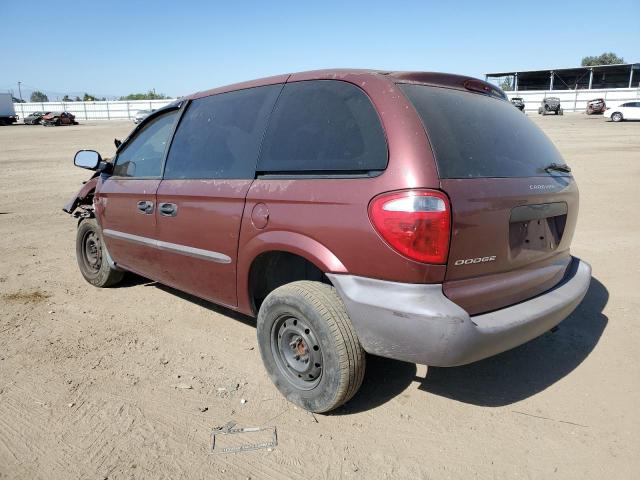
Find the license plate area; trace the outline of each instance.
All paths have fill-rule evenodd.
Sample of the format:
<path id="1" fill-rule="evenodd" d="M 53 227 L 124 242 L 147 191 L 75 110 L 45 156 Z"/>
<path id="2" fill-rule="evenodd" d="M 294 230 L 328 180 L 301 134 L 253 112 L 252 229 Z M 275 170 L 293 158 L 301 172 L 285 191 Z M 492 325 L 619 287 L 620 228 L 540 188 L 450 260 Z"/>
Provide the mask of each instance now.
<path id="1" fill-rule="evenodd" d="M 539 254 L 555 251 L 562 239 L 567 219 L 567 204 L 563 202 L 556 203 L 520 206 L 512 208 L 509 227 L 509 237 L 510 255 L 513 260 L 539 256 Z"/>

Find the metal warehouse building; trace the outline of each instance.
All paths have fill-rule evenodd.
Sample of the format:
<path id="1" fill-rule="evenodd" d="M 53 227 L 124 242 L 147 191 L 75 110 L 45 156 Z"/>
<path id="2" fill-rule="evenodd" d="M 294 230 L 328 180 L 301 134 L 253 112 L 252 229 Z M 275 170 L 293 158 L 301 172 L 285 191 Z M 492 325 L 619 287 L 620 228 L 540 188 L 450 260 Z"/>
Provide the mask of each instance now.
<path id="1" fill-rule="evenodd" d="M 485 74 L 486 80 L 498 85 L 502 85 L 507 80 L 510 87 L 506 92 L 509 98 L 520 97 L 524 99 L 527 111 L 535 111 L 543 98 L 553 96 L 559 97 L 564 109 L 568 111 L 580 111 L 585 109 L 587 101 L 596 98 L 604 98 L 608 104 L 617 104 L 627 101 L 640 99 L 640 63 L 622 64 L 524 71 L 511 71 Z"/>

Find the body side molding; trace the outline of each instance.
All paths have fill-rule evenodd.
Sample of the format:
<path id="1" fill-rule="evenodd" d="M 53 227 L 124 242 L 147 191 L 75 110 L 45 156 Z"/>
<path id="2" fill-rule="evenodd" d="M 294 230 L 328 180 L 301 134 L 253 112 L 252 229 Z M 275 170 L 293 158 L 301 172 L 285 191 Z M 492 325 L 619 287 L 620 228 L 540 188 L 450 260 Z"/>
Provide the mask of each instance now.
<path id="1" fill-rule="evenodd" d="M 128 241 L 135 243 L 146 245 L 162 250 L 179 253 L 185 255 L 221 263 L 228 264 L 232 261 L 230 257 L 222 253 L 163 241 L 108 229 L 103 230 L 104 235 L 109 237 Z"/>

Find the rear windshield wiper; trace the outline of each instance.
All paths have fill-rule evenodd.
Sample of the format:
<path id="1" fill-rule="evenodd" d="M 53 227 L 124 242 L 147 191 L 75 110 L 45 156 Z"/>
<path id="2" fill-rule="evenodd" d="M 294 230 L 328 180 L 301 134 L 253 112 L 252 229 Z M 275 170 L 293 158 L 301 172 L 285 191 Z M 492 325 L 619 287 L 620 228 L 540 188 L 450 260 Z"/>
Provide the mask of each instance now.
<path id="1" fill-rule="evenodd" d="M 571 172 L 571 168 L 566 164 L 562 164 L 552 163 L 543 169 L 546 171 L 559 171 L 568 173 Z"/>

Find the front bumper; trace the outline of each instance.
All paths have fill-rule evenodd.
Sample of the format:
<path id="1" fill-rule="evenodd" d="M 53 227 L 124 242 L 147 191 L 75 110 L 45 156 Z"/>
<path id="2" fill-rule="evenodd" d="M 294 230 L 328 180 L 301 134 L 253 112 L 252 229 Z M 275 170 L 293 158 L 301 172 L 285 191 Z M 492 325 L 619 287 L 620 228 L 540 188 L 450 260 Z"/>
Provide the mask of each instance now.
<path id="1" fill-rule="evenodd" d="M 472 316 L 445 296 L 441 284 L 409 284 L 385 281 L 349 275 L 332 274 L 328 275 L 342 298 L 363 347 L 368 353 L 395 359 L 434 366 L 454 366 L 467 364 L 500 353 L 529 341 L 554 327 L 570 314 L 582 300 L 588 289 L 591 277 L 591 269 L 588 264 L 574 257 L 563 280 L 551 290 L 529 300 L 493 312 Z"/>

